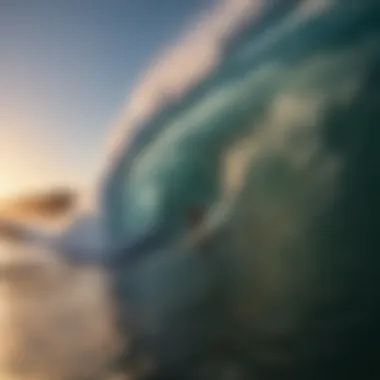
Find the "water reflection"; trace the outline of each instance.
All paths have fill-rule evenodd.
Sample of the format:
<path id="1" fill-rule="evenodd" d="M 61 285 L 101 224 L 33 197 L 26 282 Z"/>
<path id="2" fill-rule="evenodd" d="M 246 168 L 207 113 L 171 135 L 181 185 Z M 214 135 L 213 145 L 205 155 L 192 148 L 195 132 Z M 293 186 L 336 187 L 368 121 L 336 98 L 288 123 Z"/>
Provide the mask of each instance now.
<path id="1" fill-rule="evenodd" d="M 98 269 L 90 268 L 77 268 L 61 262 L 58 256 L 29 246 L 0 242 L 0 379 L 40 379 L 98 379 L 111 379 L 111 374 L 107 368 L 117 349 L 116 335 L 113 329 L 111 301 L 107 293 L 107 275 Z"/>

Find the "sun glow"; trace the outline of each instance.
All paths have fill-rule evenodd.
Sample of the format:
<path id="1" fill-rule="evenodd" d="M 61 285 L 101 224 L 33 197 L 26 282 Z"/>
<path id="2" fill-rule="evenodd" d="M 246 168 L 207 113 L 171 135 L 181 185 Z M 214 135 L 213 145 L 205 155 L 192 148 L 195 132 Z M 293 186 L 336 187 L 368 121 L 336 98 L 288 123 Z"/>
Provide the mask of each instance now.
<path id="1" fill-rule="evenodd" d="M 0 198 L 11 196 L 20 191 L 20 186 L 17 186 L 17 183 L 14 181 L 12 181 L 11 176 L 6 173 L 3 167 L 4 165 L 0 164 L 0 167 L 2 174 L 0 178 Z"/>

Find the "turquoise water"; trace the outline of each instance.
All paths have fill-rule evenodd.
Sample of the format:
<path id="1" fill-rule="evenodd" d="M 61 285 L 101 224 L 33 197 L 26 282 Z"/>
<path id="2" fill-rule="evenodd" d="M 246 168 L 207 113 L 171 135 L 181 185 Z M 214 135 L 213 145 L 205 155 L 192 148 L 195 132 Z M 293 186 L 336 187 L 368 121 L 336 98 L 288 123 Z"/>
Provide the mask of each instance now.
<path id="1" fill-rule="evenodd" d="M 155 357 L 169 374 L 172 365 L 195 362 L 202 351 L 229 339 L 229 350 L 241 353 L 235 362 L 247 370 L 251 379 L 257 374 L 265 379 L 308 379 L 365 378 L 370 371 L 377 371 L 379 326 L 380 272 L 378 229 L 380 174 L 379 142 L 380 40 L 380 7 L 373 1 L 335 1 L 325 2 L 305 2 L 275 25 L 267 24 L 268 33 L 257 34 L 254 27 L 246 29 L 247 43 L 236 42 L 236 50 L 222 59 L 220 64 L 162 116 L 159 112 L 145 127 L 153 133 L 144 142 L 138 141 L 127 162 L 115 169 L 105 207 L 115 241 L 126 247 L 119 252 L 126 260 L 135 254 L 133 242 L 148 241 L 145 251 L 136 248 L 139 265 L 149 267 L 149 271 L 140 270 L 131 286 L 136 294 L 137 326 L 151 323 L 140 331 L 140 351 Z M 204 214 L 203 227 L 207 228 L 217 211 L 226 207 L 228 216 L 218 222 L 222 232 L 204 248 L 201 243 L 193 247 L 206 257 L 220 257 L 220 249 L 229 250 L 230 259 L 216 269 L 229 274 L 227 289 L 210 307 L 209 287 L 204 280 L 204 272 L 200 271 L 196 297 L 189 290 L 189 283 L 197 281 L 197 271 L 190 265 L 186 274 L 186 259 L 169 259 L 168 252 L 182 254 L 182 247 L 176 245 L 178 239 L 194 232 L 187 223 L 193 207 L 200 207 Z M 232 323 L 225 325 L 232 337 L 218 336 L 213 343 L 195 321 L 204 321 L 228 305 Z M 215 316 L 207 326 L 218 335 L 219 321 Z M 169 303 L 168 288 L 175 288 L 175 297 Z M 190 349 L 176 350 L 179 341 Z M 127 272 L 122 272 L 117 282 L 123 283 Z M 153 313 L 160 322 L 158 326 L 151 322 Z M 170 271 L 172 267 L 179 274 L 177 279 Z M 235 260 L 235 273 L 228 270 Z M 188 369 L 182 365 L 182 376 Z"/>

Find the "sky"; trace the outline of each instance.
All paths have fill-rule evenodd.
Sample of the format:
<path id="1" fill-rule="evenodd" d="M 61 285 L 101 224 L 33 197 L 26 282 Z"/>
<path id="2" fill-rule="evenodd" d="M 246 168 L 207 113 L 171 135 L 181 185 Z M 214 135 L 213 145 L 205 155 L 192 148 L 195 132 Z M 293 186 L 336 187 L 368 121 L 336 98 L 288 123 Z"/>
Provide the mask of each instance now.
<path id="1" fill-rule="evenodd" d="M 174 43 L 179 35 L 212 4 L 211 0 L 25 0 L 0 0 L 0 196 L 41 190 L 56 186 L 86 187 L 95 175 L 106 139 L 144 71 L 149 67 L 152 61 L 165 47 Z"/>

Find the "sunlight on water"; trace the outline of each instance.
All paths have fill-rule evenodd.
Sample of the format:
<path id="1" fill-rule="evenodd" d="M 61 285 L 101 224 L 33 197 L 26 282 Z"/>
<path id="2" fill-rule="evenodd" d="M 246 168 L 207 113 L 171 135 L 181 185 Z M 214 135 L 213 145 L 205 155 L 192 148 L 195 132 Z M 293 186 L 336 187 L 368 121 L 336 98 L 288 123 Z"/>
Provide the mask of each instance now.
<path id="1" fill-rule="evenodd" d="M 58 257 L 51 252 L 42 252 L 30 247 L 0 243 L 0 250 L 0 380 L 58 379 L 87 378 L 101 375 L 108 380 L 107 366 L 117 349 L 115 331 L 113 331 L 111 302 L 107 294 L 106 275 L 95 269 L 70 267 L 60 262 Z"/>

